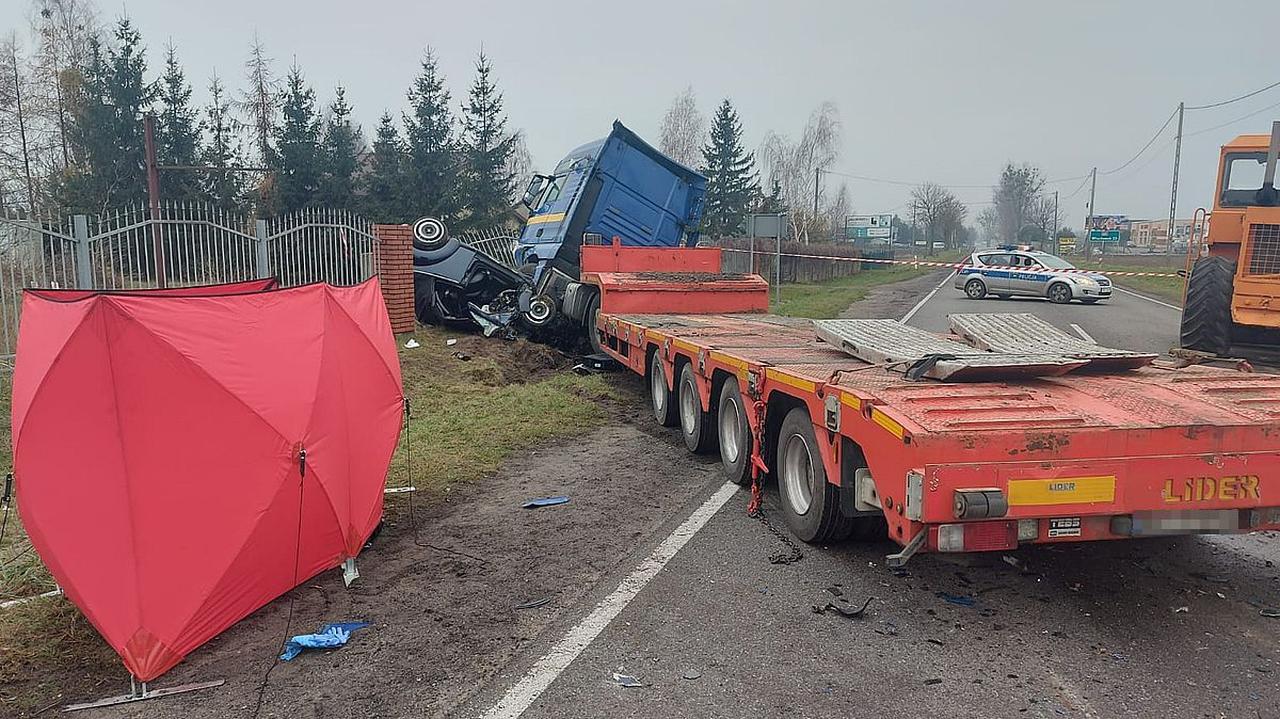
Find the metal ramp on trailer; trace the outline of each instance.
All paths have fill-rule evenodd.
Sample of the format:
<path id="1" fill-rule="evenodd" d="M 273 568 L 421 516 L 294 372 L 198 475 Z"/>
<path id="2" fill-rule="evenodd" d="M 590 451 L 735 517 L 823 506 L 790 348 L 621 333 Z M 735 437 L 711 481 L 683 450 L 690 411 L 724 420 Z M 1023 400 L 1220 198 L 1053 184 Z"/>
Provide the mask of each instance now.
<path id="1" fill-rule="evenodd" d="M 887 319 L 864 320 L 815 320 L 814 325 L 817 336 L 828 344 L 864 361 L 903 372 L 911 379 L 926 377 L 941 380 L 975 380 L 1009 378 L 1016 376 L 1057 376 L 1086 365 L 1087 361 L 1049 352 L 993 352 L 957 342 Z"/>
<path id="2" fill-rule="evenodd" d="M 1110 348 L 1091 343 L 1063 332 L 1049 323 L 1030 313 L 1001 313 L 979 314 L 949 314 L 950 330 L 975 348 L 1001 353 L 1041 353 L 1059 355 L 1088 362 L 1085 370 L 1104 371 L 1128 370 L 1149 365 L 1158 355 Z"/>

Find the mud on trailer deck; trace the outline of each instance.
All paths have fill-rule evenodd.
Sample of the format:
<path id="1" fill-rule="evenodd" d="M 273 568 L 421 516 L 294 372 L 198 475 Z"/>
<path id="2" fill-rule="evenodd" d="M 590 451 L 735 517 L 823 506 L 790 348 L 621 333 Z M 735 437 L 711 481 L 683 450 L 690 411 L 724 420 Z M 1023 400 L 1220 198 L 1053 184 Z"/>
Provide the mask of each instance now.
<path id="1" fill-rule="evenodd" d="M 600 287 L 601 311 L 596 324 L 606 353 L 648 380 L 654 416 L 662 425 L 679 427 L 690 451 L 719 453 L 728 478 L 746 487 L 767 478 L 777 482 L 781 509 L 790 531 L 808 543 L 887 534 L 903 548 L 888 560 L 899 565 L 918 551 L 958 552 L 1008 550 L 1022 543 L 1072 542 L 1170 534 L 1243 532 L 1280 528 L 1280 377 L 1224 369 L 1147 367 L 1118 372 L 964 382 L 910 381 L 899 371 L 861 361 L 818 340 L 810 321 L 767 315 L 768 287 L 758 275 L 721 275 L 718 248 L 656 250 L 604 246 L 583 248 L 583 279 Z"/>

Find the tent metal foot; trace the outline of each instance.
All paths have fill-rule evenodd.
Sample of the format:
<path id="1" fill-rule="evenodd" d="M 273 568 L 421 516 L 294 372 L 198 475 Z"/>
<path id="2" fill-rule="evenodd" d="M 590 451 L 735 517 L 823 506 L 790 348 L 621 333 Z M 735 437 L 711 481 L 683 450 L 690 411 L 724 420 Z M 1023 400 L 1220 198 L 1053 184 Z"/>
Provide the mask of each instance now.
<path id="1" fill-rule="evenodd" d="M 145 681 L 139 684 L 131 680 L 131 689 L 129 694 L 101 699 L 91 702 L 63 706 L 63 712 L 72 712 L 87 709 L 113 706 L 166 697 L 220 686 L 224 684 L 226 680 L 220 679 L 211 681 L 194 683 L 159 689 L 150 689 Z"/>

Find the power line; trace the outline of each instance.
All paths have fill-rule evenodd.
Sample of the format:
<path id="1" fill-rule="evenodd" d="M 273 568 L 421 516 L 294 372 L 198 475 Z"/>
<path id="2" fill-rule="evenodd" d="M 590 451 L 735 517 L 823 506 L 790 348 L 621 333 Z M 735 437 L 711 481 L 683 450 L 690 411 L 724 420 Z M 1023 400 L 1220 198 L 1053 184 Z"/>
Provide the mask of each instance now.
<path id="1" fill-rule="evenodd" d="M 1189 132 L 1184 134 L 1184 138 L 1198 135 L 1220 129 L 1276 108 L 1280 108 L 1280 102 L 1264 107 L 1229 121 L 1211 127 Z"/>
<path id="2" fill-rule="evenodd" d="M 1187 106 L 1185 110 L 1201 110 L 1219 107 L 1237 102 L 1257 95 L 1279 86 L 1280 86 L 1280 80 L 1262 88 L 1234 98 L 1214 103 L 1196 106 Z"/>
<path id="3" fill-rule="evenodd" d="M 1110 170 L 1101 171 L 1097 174 L 1106 175 L 1111 175 L 1124 169 L 1130 165 L 1145 153 L 1158 138 L 1162 135 L 1177 114 L 1179 110 L 1175 109 L 1157 131 L 1139 151 L 1127 161 L 1121 165 Z"/>

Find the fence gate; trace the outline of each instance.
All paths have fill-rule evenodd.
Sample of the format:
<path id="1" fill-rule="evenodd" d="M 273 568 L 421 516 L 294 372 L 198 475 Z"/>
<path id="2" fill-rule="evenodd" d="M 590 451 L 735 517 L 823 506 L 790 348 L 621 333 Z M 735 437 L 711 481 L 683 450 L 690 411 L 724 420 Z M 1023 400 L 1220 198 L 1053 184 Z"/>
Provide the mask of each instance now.
<path id="1" fill-rule="evenodd" d="M 314 208 L 263 221 L 206 205 L 164 204 L 153 218 L 147 207 L 132 207 L 94 216 L 40 216 L 13 210 L 0 211 L 0 357 L 10 362 L 15 351 L 22 290 L 27 287 L 125 290 L 158 287 L 158 265 L 162 268 L 166 287 L 232 282 L 275 275 L 284 287 L 320 282 L 341 285 L 357 284 L 379 272 L 377 238 L 367 220 L 347 211 Z M 164 261 L 157 264 L 157 251 Z"/>

